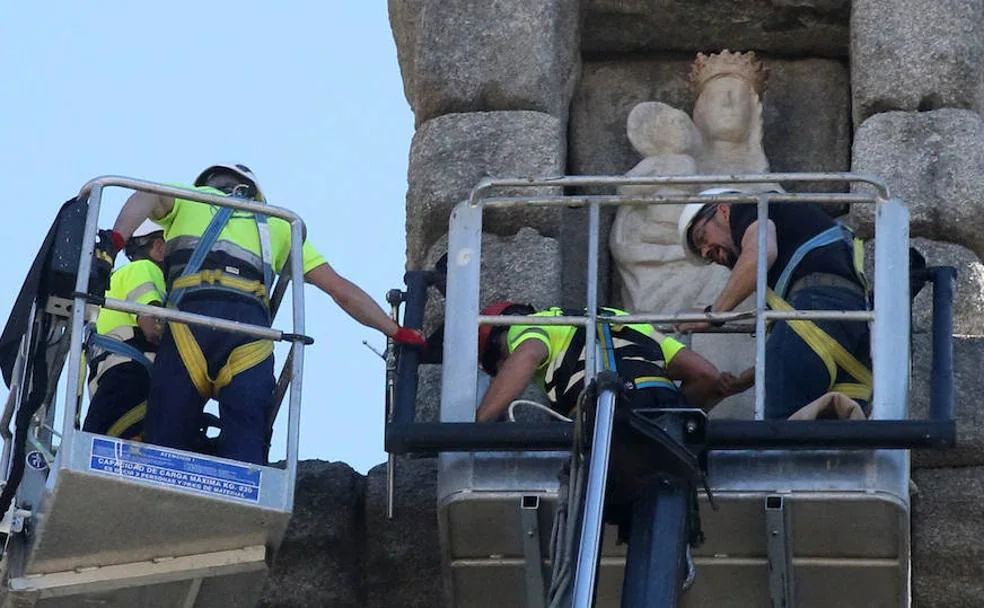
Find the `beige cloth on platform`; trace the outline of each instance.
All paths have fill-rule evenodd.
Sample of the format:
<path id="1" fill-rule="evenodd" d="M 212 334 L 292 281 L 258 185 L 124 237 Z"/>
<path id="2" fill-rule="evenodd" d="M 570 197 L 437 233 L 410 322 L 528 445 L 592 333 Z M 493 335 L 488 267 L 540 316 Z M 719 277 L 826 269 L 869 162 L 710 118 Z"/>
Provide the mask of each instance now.
<path id="1" fill-rule="evenodd" d="M 809 420 L 837 419 L 864 420 L 868 418 L 859 404 L 841 392 L 829 392 L 793 413 L 788 419 L 800 421 Z"/>

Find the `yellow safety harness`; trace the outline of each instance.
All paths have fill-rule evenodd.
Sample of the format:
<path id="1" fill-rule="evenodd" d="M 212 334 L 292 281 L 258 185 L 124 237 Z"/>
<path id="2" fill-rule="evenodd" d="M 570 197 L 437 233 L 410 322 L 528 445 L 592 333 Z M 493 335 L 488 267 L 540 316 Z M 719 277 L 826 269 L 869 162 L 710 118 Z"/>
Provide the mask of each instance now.
<path id="1" fill-rule="evenodd" d="M 144 401 L 129 410 L 114 422 L 107 431 L 106 435 L 114 437 L 120 437 L 127 429 L 143 420 L 146 415 L 147 405 L 147 401 Z M 142 435 L 136 435 L 130 439 L 138 441 L 142 440 Z"/>
<path id="2" fill-rule="evenodd" d="M 265 308 L 269 309 L 269 303 L 266 286 L 261 281 L 244 279 L 219 270 L 205 270 L 183 275 L 173 281 L 173 289 L 193 289 L 197 287 L 217 286 L 252 296 L 258 299 Z"/>
<path id="3" fill-rule="evenodd" d="M 787 320 L 788 325 L 821 359 L 828 371 L 830 382 L 827 390 L 841 392 L 852 398 L 870 402 L 873 391 L 872 372 L 839 343 L 812 320 Z M 799 246 L 782 272 L 776 284 L 776 290 L 769 289 L 766 297 L 769 307 L 773 310 L 785 312 L 796 310 L 784 298 L 790 277 L 798 264 L 812 250 L 836 242 L 850 241 L 852 247 L 854 269 L 867 300 L 868 286 L 863 273 L 863 242 L 841 224 L 837 224 Z M 838 370 L 843 370 L 854 382 L 837 382 Z"/>
<path id="4" fill-rule="evenodd" d="M 269 227 L 263 214 L 251 214 L 256 222 L 259 235 L 264 281 L 249 280 L 218 270 L 199 270 L 234 211 L 228 207 L 224 207 L 215 214 L 198 243 L 181 275 L 175 279 L 168 295 L 168 307 L 176 308 L 185 293 L 205 288 L 231 291 L 257 299 L 269 311 L 269 294 L 273 280 Z M 234 348 L 214 379 L 209 375 L 207 361 L 201 348 L 187 324 L 169 321 L 169 326 L 181 359 L 200 395 L 204 398 L 217 398 L 221 390 L 231 382 L 234 376 L 263 362 L 274 352 L 272 340 L 262 339 L 246 343 Z"/>
<path id="5" fill-rule="evenodd" d="M 214 379 L 209 376 L 207 362 L 199 344 L 195 339 L 189 327 L 184 323 L 170 322 L 170 327 L 180 356 L 199 394 L 204 398 L 217 398 L 221 389 L 228 385 L 234 376 L 259 364 L 274 353 L 272 340 L 256 340 L 239 346 L 233 349 L 224 365 L 219 371 Z"/>
<path id="6" fill-rule="evenodd" d="M 854 399 L 870 401 L 873 385 L 871 371 L 839 343 L 812 320 L 788 320 L 789 327 L 820 357 L 827 369 L 830 379 L 828 390 L 841 392 Z M 767 294 L 767 300 L 771 309 L 778 311 L 790 311 L 795 310 L 789 303 L 770 289 Z M 838 369 L 842 369 L 856 382 L 836 382 L 838 375 Z"/>

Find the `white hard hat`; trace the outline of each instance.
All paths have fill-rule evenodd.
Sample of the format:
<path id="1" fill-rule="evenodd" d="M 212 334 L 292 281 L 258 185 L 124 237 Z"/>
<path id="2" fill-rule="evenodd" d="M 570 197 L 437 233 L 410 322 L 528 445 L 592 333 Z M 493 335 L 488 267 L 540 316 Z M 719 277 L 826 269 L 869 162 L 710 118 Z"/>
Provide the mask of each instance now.
<path id="1" fill-rule="evenodd" d="M 135 260 L 145 248 L 149 247 L 157 238 L 164 239 L 164 230 L 152 221 L 147 219 L 138 227 L 127 241 L 124 250 L 126 257 L 131 260 Z M 151 236 L 155 238 L 146 238 Z"/>
<path id="2" fill-rule="evenodd" d="M 155 232 L 163 232 L 163 229 L 158 225 L 149 219 L 146 219 L 132 234 L 130 238 L 146 236 Z"/>
<path id="3" fill-rule="evenodd" d="M 194 181 L 195 186 L 205 186 L 210 176 L 217 172 L 226 172 L 235 174 L 247 180 L 254 189 L 252 194 L 254 199 L 261 202 L 265 202 L 265 198 L 254 174 L 250 168 L 243 164 L 239 163 L 219 163 L 210 166 L 203 170 Z"/>
<path id="4" fill-rule="evenodd" d="M 690 203 L 684 206 L 678 221 L 678 231 L 681 244 L 688 258 L 695 263 L 704 264 L 710 264 L 712 261 L 704 259 L 701 255 L 699 251 L 695 251 L 691 246 L 691 241 L 689 235 L 691 228 L 697 217 L 706 206 L 716 204 L 713 201 L 705 203 Z M 741 194 L 742 192 L 733 188 L 721 187 L 715 187 L 700 192 L 697 196 L 711 196 L 721 194 Z"/>

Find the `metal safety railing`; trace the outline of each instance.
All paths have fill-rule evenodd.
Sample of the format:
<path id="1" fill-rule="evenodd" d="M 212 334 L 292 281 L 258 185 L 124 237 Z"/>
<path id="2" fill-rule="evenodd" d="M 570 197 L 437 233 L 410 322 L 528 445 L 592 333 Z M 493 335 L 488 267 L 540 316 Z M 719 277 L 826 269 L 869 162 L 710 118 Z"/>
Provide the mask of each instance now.
<path id="1" fill-rule="evenodd" d="M 536 179 L 485 179 L 453 211 L 450 223 L 440 423 L 414 423 L 415 381 L 411 393 L 398 383 L 391 422 L 387 424 L 386 447 L 390 453 L 429 451 L 550 450 L 571 446 L 574 425 L 559 423 L 492 425 L 473 422 L 479 394 L 477 357 L 477 331 L 480 324 L 507 325 L 551 324 L 583 327 L 586 333 L 586 386 L 597 374 L 595 349 L 598 318 L 598 270 L 600 211 L 601 206 L 702 203 L 752 203 L 758 207 L 758 250 L 755 311 L 720 313 L 636 314 L 618 318 L 620 322 L 676 323 L 690 321 L 737 321 L 753 319 L 756 344 L 756 420 L 708 422 L 707 449 L 790 448 L 811 449 L 949 447 L 955 443 L 952 395 L 952 346 L 949 340 L 952 317 L 953 274 L 941 269 L 930 269 L 934 288 L 934 337 L 932 406 L 929 420 L 907 420 L 910 316 L 907 207 L 891 197 L 885 183 L 874 177 L 844 173 L 779 174 L 646 177 L 583 176 Z M 486 207 L 555 206 L 588 207 L 586 315 L 544 318 L 527 316 L 480 316 L 479 297 L 482 213 Z M 806 203 L 875 205 L 875 302 L 873 311 L 773 311 L 766 308 L 767 279 L 766 240 L 769 203 Z M 764 419 L 766 323 L 771 320 L 828 319 L 872 322 L 871 347 L 875 382 L 871 420 L 796 422 Z M 684 195 L 617 195 L 561 194 L 550 196 L 494 195 L 497 188 L 749 184 L 778 182 L 837 182 L 869 185 L 875 193 L 822 193 L 774 192 L 704 196 Z M 585 507 L 588 514 L 601 511 L 615 399 L 599 399 Z M 575 604 L 582 606 L 593 585 L 600 539 L 601 517 L 584 517 Z M 426 286 L 407 295 L 407 310 L 424 305 Z"/>
<path id="2" fill-rule="evenodd" d="M 486 207 L 547 206 L 588 207 L 587 316 L 535 318 L 535 323 L 583 326 L 593 340 L 597 319 L 597 283 L 600 207 L 614 205 L 681 204 L 693 202 L 754 203 L 763 215 L 769 203 L 876 204 L 875 281 L 875 311 L 773 311 L 765 309 L 765 272 L 758 272 L 756 311 L 717 313 L 633 314 L 619 318 L 623 322 L 667 323 L 693 321 L 737 321 L 756 319 L 753 328 L 745 324 L 730 331 L 754 331 L 756 338 L 756 414 L 761 419 L 764 401 L 763 370 L 766 320 L 819 319 L 873 321 L 872 341 L 873 377 L 897 379 L 875 390 L 871 421 L 792 422 L 781 420 L 711 420 L 707 431 L 710 449 L 785 448 L 820 449 L 830 446 L 868 448 L 948 447 L 955 442 L 952 390 L 952 346 L 948 346 L 952 316 L 953 277 L 943 269 L 931 269 L 929 278 L 934 284 L 934 330 L 932 415 L 928 421 L 906 420 L 909 351 L 908 214 L 904 204 L 890 197 L 886 184 L 876 177 L 843 173 L 794 173 L 782 174 L 644 177 L 588 176 L 529 179 L 484 179 L 454 211 L 450 223 L 441 416 L 441 423 L 414 423 L 415 367 L 403 362 L 417 355 L 409 352 L 401 361 L 391 420 L 386 427 L 386 450 L 392 453 L 515 449 L 549 450 L 570 446 L 571 429 L 565 424 L 484 425 L 473 422 L 477 396 L 477 361 L 454 354 L 477 351 L 477 325 L 485 323 L 499 325 L 529 324 L 532 318 L 518 316 L 492 317 L 479 315 L 479 275 L 482 211 Z M 616 195 L 492 196 L 495 188 L 774 183 L 778 182 L 849 182 L 872 187 L 874 193 L 809 193 L 717 194 L 712 197 L 687 195 Z M 408 272 L 407 315 L 421 318 L 428 282 L 427 271 Z M 594 374 L 593 351 L 587 349 L 588 374 Z M 765 222 L 760 222 L 759 240 L 765 237 Z"/>
<path id="3" fill-rule="evenodd" d="M 313 341 L 305 335 L 304 310 L 304 282 L 298 278 L 303 277 L 302 243 L 305 229 L 302 219 L 290 210 L 266 204 L 120 176 L 103 176 L 87 182 L 79 193 L 79 200 L 87 200 L 88 204 L 73 301 L 66 393 L 59 450 L 70 454 L 77 432 L 75 421 L 78 413 L 83 332 L 86 304 L 94 299 L 88 294 L 89 280 L 103 190 L 110 187 L 117 187 L 272 216 L 287 221 L 290 226 L 291 240 L 287 271 L 281 274 L 271 299 L 271 317 L 275 315 L 289 282 L 291 282 L 292 332 L 288 333 L 274 328 L 238 322 L 154 306 L 147 306 L 112 298 L 96 298 L 103 308 L 239 333 L 262 339 L 291 342 L 291 347 L 281 375 L 280 385 L 289 384 L 288 419 L 286 443 L 286 482 L 283 487 L 283 503 L 287 509 L 292 508 L 298 457 L 304 346 Z M 277 393 L 284 395 L 282 387 Z"/>

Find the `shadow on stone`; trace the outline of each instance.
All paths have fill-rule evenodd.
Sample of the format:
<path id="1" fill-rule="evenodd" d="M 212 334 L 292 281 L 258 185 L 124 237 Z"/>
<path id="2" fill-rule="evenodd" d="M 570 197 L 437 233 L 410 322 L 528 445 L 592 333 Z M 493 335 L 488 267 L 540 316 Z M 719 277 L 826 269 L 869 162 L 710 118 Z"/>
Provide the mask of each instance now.
<path id="1" fill-rule="evenodd" d="M 294 511 L 283 543 L 274 563 L 260 604 L 261 608 L 364 607 L 363 579 L 365 546 L 363 531 L 366 479 L 345 463 L 314 460 L 299 462 Z"/>
<path id="2" fill-rule="evenodd" d="M 439 539 L 436 510 L 437 490 L 437 459 L 408 459 L 398 458 L 396 464 L 396 501 L 393 520 L 386 518 L 386 464 L 378 465 L 370 470 L 367 477 L 365 509 L 366 538 L 364 571 L 367 599 L 365 606 L 372 608 L 411 607 L 428 608 L 443 605 L 443 590 Z"/>

